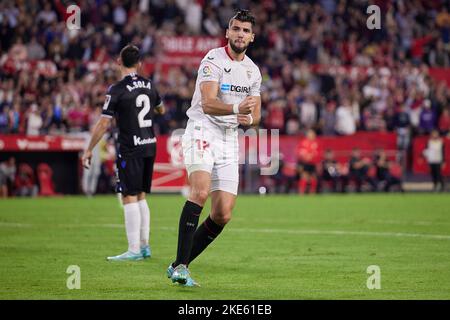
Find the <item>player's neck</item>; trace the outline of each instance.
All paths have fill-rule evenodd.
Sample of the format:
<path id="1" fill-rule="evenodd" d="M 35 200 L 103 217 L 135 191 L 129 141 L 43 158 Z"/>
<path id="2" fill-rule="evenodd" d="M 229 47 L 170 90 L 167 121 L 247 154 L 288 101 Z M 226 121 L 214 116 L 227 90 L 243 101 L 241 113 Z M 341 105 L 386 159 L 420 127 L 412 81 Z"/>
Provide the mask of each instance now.
<path id="1" fill-rule="evenodd" d="M 122 68 L 121 70 L 121 74 L 122 78 L 123 78 L 130 74 L 137 74 L 137 69 L 135 68 Z"/>
<path id="2" fill-rule="evenodd" d="M 241 53 L 237 53 L 231 48 L 229 44 L 226 45 L 225 50 L 227 54 L 233 61 L 237 61 L 239 62 L 243 60 L 245 56 L 245 51 Z"/>

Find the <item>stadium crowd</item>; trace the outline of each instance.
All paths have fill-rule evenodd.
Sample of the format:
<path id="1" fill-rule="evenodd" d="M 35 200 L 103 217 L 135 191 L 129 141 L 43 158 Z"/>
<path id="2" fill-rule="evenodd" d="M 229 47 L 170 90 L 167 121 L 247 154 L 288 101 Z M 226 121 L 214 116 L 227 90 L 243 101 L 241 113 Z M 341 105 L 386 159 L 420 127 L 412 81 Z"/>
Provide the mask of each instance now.
<path id="1" fill-rule="evenodd" d="M 250 8 L 257 18 L 256 37 L 248 53 L 262 71 L 263 128 L 280 129 L 281 134 L 296 135 L 312 129 L 319 135 L 350 135 L 359 130 L 398 132 L 398 149 L 407 149 L 412 136 L 430 133 L 435 128 L 444 136 L 450 133 L 450 92 L 447 85 L 430 76 L 431 68 L 450 68 L 450 0 L 374 1 L 331 0 L 307 1 L 194 0 L 76 1 L 81 9 L 81 31 L 69 30 L 65 23 L 67 1 L 24 0 L 10 1 L 0 1 L 0 134 L 17 133 L 31 135 L 80 133 L 88 131 L 98 116 L 98 110 L 102 107 L 107 86 L 117 80 L 115 60 L 120 49 L 130 42 L 139 46 L 145 58 L 157 62 L 160 49 L 159 37 L 165 35 L 205 35 L 222 37 L 230 17 L 236 8 Z M 151 76 L 155 81 L 169 112 L 156 118 L 155 130 L 161 135 L 184 126 L 198 67 L 183 65 L 166 72 L 157 67 Z M 381 30 L 369 30 L 366 26 L 367 6 L 377 4 L 381 10 Z"/>
<path id="2" fill-rule="evenodd" d="M 158 37 L 162 35 L 204 35 L 221 36 L 233 11 L 238 5 L 251 8 L 258 19 L 255 42 L 248 53 L 261 68 L 263 80 L 264 127 L 280 129 L 284 134 L 297 134 L 305 129 L 313 128 L 323 135 L 351 134 L 358 130 L 397 131 L 404 135 L 409 129 L 414 134 L 428 133 L 436 127 L 445 135 L 450 130 L 449 102 L 450 92 L 444 83 L 438 83 L 427 74 L 430 67 L 450 67 L 450 16 L 448 9 L 449 1 L 370 1 L 380 6 L 383 27 L 379 30 L 369 30 L 366 26 L 368 1 L 203 1 L 186 0 L 170 1 L 143 0 L 139 1 L 80 1 L 82 32 L 68 30 L 64 21 L 66 4 L 62 1 L 2 1 L 0 8 L 1 48 L 0 133 L 48 134 L 88 130 L 93 109 L 103 104 L 106 87 L 116 79 L 113 64 L 120 48 L 130 42 L 139 45 L 144 55 L 150 57 L 158 54 Z M 196 69 L 182 66 L 162 75 L 157 69 L 153 75 L 170 111 L 164 118 L 158 119 L 159 132 L 163 133 L 184 125 L 186 109 L 189 105 L 196 74 Z M 50 61 L 24 70 L 19 66 L 25 61 Z"/>

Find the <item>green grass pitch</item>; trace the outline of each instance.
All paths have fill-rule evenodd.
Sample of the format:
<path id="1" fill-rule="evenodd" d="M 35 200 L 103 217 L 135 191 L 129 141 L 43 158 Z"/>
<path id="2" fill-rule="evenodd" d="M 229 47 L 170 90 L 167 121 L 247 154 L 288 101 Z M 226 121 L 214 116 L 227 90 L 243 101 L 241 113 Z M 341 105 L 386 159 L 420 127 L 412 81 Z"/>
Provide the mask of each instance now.
<path id="1" fill-rule="evenodd" d="M 446 194 L 365 194 L 359 195 L 277 196 L 239 196 L 232 220 L 220 236 L 190 267 L 193 278 L 201 284 L 201 288 L 185 288 L 172 284 L 165 276 L 166 267 L 174 258 L 176 251 L 179 214 L 185 200 L 181 196 L 153 195 L 148 197 L 151 213 L 151 242 L 153 257 L 144 261 L 129 263 L 107 262 L 104 257 L 121 253 L 126 250 L 126 238 L 123 223 L 123 214 L 115 196 L 43 198 L 33 199 L 9 199 L 0 201 L 0 299 L 280 299 L 450 299 L 450 197 Z M 81 289 L 69 290 L 66 286 L 68 265 L 78 265 L 81 271 Z M 369 290 L 366 285 L 369 275 L 366 268 L 372 264 L 380 267 L 381 289 Z M 201 222 L 205 217 L 210 207 L 209 202 L 202 213 Z"/>

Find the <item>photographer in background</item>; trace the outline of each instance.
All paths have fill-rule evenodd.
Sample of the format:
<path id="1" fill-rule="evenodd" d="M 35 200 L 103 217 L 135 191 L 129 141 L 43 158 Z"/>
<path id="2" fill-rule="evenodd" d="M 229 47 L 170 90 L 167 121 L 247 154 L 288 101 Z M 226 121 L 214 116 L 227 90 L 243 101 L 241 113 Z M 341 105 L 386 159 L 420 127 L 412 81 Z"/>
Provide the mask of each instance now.
<path id="1" fill-rule="evenodd" d="M 444 179 L 442 174 L 442 170 L 445 165 L 444 154 L 444 141 L 440 136 L 438 130 L 433 130 L 430 135 L 426 148 L 423 153 L 429 165 L 432 179 L 433 183 L 433 191 L 438 191 L 438 183 L 441 186 L 439 191 L 445 191 L 445 184 Z"/>
<path id="2" fill-rule="evenodd" d="M 0 198 L 4 198 L 8 197 L 8 195 L 12 194 L 11 189 L 14 182 L 14 180 L 16 172 L 16 166 L 15 159 L 14 157 L 10 157 L 7 161 L 0 163 Z"/>

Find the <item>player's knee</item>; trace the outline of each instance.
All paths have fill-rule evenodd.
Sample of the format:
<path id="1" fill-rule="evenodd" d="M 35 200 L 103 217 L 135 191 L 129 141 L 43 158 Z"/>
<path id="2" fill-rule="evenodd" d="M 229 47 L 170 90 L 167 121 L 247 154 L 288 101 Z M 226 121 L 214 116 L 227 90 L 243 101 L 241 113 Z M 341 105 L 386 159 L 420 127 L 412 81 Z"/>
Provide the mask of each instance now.
<path id="1" fill-rule="evenodd" d="M 190 200 L 198 204 L 202 205 L 207 201 L 209 194 L 210 193 L 206 190 L 198 189 L 192 189 L 190 195 Z"/>
<path id="2" fill-rule="evenodd" d="M 146 193 L 144 192 L 142 192 L 137 195 L 137 199 L 138 201 L 145 200 L 146 198 Z"/>
<path id="3" fill-rule="evenodd" d="M 212 213 L 211 217 L 216 224 L 223 226 L 225 225 L 231 220 L 232 216 L 232 207 L 230 206 L 221 206 L 221 207 L 212 212 Z"/>
<path id="4" fill-rule="evenodd" d="M 217 225 L 224 226 L 231 220 L 232 214 L 231 216 L 231 211 L 227 212 L 222 212 L 213 216 L 212 219 Z"/>

